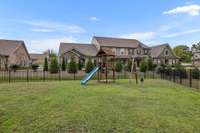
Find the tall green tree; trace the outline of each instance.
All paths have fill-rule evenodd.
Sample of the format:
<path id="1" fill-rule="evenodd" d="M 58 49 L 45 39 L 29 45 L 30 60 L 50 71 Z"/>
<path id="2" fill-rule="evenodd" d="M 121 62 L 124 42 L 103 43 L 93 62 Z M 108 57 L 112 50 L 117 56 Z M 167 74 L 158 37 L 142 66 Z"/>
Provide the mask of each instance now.
<path id="1" fill-rule="evenodd" d="M 177 46 L 173 49 L 173 50 L 175 54 L 179 57 L 180 57 L 180 62 L 189 63 L 191 62 L 192 57 L 192 53 L 193 52 L 189 51 L 189 47 L 185 45 L 179 45 Z"/>
<path id="2" fill-rule="evenodd" d="M 73 73 L 74 74 L 74 78 L 75 80 L 75 75 L 78 71 L 78 67 L 76 62 L 74 58 L 72 57 L 68 65 L 68 73 Z"/>
<path id="3" fill-rule="evenodd" d="M 68 72 L 71 73 L 77 73 L 77 65 L 75 59 L 72 57 L 68 65 Z"/>
<path id="4" fill-rule="evenodd" d="M 66 65 L 65 58 L 63 58 L 62 61 L 61 67 L 62 71 L 66 71 Z"/>
<path id="5" fill-rule="evenodd" d="M 47 57 L 45 57 L 43 69 L 43 71 L 48 71 L 48 61 Z"/>
<path id="6" fill-rule="evenodd" d="M 49 57 L 49 58 L 53 58 L 57 57 L 57 54 L 52 50 L 50 50 Z"/>
<path id="7" fill-rule="evenodd" d="M 148 70 L 150 71 L 154 70 L 156 66 L 153 62 L 153 59 L 152 58 L 148 58 L 147 62 L 148 66 Z"/>
<path id="8" fill-rule="evenodd" d="M 93 62 L 92 62 L 91 58 L 87 61 L 85 71 L 87 73 L 89 73 L 93 70 L 94 66 Z"/>
<path id="9" fill-rule="evenodd" d="M 148 69 L 148 62 L 147 64 L 146 60 L 142 60 L 141 64 L 140 65 L 140 71 L 145 73 Z"/>
<path id="10" fill-rule="evenodd" d="M 50 68 L 50 72 L 53 73 L 58 73 L 59 69 L 59 65 L 56 57 L 51 57 Z"/>
<path id="11" fill-rule="evenodd" d="M 122 63 L 120 60 L 117 60 L 115 67 L 115 71 L 117 72 L 121 72 L 123 68 Z"/>
<path id="12" fill-rule="evenodd" d="M 82 70 L 82 69 L 84 66 L 83 62 L 79 59 L 78 64 L 78 69 L 81 70 Z"/>

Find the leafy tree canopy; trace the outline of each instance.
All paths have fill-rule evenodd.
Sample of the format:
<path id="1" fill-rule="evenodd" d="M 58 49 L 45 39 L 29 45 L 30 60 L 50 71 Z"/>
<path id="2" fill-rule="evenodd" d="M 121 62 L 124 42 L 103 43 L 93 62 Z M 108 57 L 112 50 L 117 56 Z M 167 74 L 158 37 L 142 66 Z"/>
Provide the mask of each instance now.
<path id="1" fill-rule="evenodd" d="M 180 57 L 180 61 L 182 62 L 189 63 L 191 62 L 192 54 L 190 50 L 189 52 L 189 47 L 185 45 L 179 45 L 177 46 L 173 49 L 173 50 L 175 54 L 179 57 Z"/>

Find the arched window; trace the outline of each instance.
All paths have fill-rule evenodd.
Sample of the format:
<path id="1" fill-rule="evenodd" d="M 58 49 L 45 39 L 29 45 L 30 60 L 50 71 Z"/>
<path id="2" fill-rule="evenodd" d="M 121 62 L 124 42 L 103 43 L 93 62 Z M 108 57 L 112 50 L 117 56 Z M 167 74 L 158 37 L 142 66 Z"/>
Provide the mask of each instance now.
<path id="1" fill-rule="evenodd" d="M 165 52 L 165 55 L 169 55 L 169 51 L 167 49 Z"/>

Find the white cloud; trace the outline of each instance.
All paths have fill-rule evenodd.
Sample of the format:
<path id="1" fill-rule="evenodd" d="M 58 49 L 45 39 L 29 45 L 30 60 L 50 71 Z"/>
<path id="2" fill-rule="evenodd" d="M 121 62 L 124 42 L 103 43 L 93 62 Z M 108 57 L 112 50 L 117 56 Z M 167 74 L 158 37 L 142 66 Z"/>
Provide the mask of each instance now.
<path id="1" fill-rule="evenodd" d="M 181 36 L 195 33 L 199 33 L 200 31 L 200 29 L 190 29 L 192 30 L 182 31 L 184 32 L 172 33 L 170 35 L 170 33 L 163 36 L 165 38 L 170 38 L 177 37 Z"/>
<path id="2" fill-rule="evenodd" d="M 100 19 L 96 17 L 90 17 L 90 20 L 93 21 L 100 21 Z"/>
<path id="3" fill-rule="evenodd" d="M 31 29 L 31 31 L 36 32 L 52 32 L 54 31 L 50 29 L 46 29 L 42 28 L 44 29 L 40 28 L 34 28 L 36 29 Z"/>
<path id="4" fill-rule="evenodd" d="M 121 36 L 122 38 L 135 39 L 144 40 L 142 41 L 153 39 L 156 35 L 156 33 L 154 32 L 140 32 L 142 33 L 138 33 L 126 34 Z"/>
<path id="5" fill-rule="evenodd" d="M 86 30 L 81 27 L 77 25 L 70 25 L 62 23 L 49 21 L 45 21 L 31 20 L 32 21 L 28 20 L 13 20 L 16 22 L 32 26 L 33 30 L 34 28 L 37 29 L 45 29 L 47 32 L 47 30 L 50 31 L 51 29 L 52 33 L 54 31 L 60 31 L 72 33 L 81 33 L 86 32 L 84 31 Z M 39 30 L 36 30 L 36 32 L 39 32 Z M 45 32 L 43 31 L 45 30 L 41 31 L 41 32 Z"/>
<path id="6" fill-rule="evenodd" d="M 183 4 L 188 5 L 194 4 L 194 2 L 192 1 L 188 1 Z"/>
<path id="7" fill-rule="evenodd" d="M 61 42 L 76 42 L 76 39 L 72 37 L 54 37 L 56 38 L 44 39 L 39 39 L 27 41 L 27 43 L 26 43 L 31 53 L 40 53 L 45 51 L 49 49 L 53 49 L 56 52 L 58 52 L 59 47 L 60 43 Z"/>
<path id="8" fill-rule="evenodd" d="M 164 12 L 164 14 L 181 14 L 179 13 L 189 14 L 191 16 L 198 16 L 200 13 L 200 5 L 187 5 L 185 6 L 177 7 L 174 9 L 167 11 Z"/>

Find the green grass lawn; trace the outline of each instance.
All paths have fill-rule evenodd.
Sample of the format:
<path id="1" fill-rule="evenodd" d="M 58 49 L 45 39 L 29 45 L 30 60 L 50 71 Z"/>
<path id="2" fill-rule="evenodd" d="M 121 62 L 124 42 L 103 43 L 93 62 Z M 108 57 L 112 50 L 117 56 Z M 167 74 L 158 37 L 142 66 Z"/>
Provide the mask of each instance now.
<path id="1" fill-rule="evenodd" d="M 109 133 L 113 132 L 126 133 L 124 132 L 153 133 L 157 132 L 168 133 L 189 133 L 200 132 L 200 92 L 181 86 L 172 83 L 172 82 L 157 80 L 146 80 L 144 84 L 137 85 L 133 82 L 130 86 L 127 79 L 121 81 L 117 81 L 117 83 L 108 85 L 96 83 L 95 81 L 90 82 L 88 86 L 85 87 L 80 85 L 79 81 L 44 82 L 0 84 L 0 132 L 5 133 L 19 132 L 20 133 L 28 133 L 32 132 L 39 133 L 39 132 L 43 133 L 47 132 L 54 133 L 78 133 L 82 132 L 99 133 L 104 132 Z"/>

